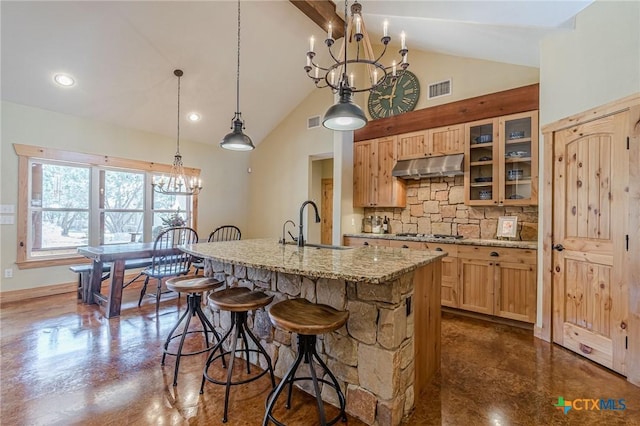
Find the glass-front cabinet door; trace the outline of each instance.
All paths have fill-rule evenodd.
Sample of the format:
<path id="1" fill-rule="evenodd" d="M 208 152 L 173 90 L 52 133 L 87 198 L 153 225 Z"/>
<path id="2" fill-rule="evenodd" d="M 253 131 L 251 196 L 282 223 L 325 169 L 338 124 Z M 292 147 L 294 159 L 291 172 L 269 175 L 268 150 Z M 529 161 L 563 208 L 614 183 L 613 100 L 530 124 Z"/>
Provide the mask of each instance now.
<path id="1" fill-rule="evenodd" d="M 538 171 L 538 111 L 531 111 L 497 118 L 477 121 L 469 123 L 465 126 L 466 153 L 465 158 L 465 190 L 466 204 L 474 206 L 501 205 L 537 205 Z"/>
<path id="2" fill-rule="evenodd" d="M 538 112 L 530 112 L 501 117 L 499 121 L 500 133 L 500 145 L 499 180 L 500 184 L 498 204 L 509 205 L 537 205 L 538 157 Z"/>
<path id="3" fill-rule="evenodd" d="M 466 152 L 465 159 L 465 192 L 466 204 L 481 206 L 498 204 L 498 185 L 496 180 L 498 173 L 499 138 L 498 127 L 499 123 L 497 119 L 489 119 L 468 123 L 465 127 Z"/>

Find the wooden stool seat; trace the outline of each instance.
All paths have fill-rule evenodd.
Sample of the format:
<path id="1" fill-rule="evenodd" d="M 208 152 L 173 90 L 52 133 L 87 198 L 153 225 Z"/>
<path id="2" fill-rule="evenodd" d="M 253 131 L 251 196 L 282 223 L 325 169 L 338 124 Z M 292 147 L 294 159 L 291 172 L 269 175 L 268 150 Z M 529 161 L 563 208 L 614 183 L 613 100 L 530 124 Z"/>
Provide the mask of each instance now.
<path id="1" fill-rule="evenodd" d="M 182 276 L 168 279 L 166 282 L 166 287 L 174 292 L 195 293 L 202 293 L 206 291 L 213 290 L 223 285 L 222 281 L 213 278 L 209 278 L 189 276 Z"/>
<path id="2" fill-rule="evenodd" d="M 274 296 L 270 296 L 260 291 L 252 291 L 244 287 L 233 287 L 210 294 L 208 298 L 210 303 L 215 307 L 221 310 L 236 312 L 245 312 L 255 310 L 268 305 L 273 300 Z"/>
<path id="3" fill-rule="evenodd" d="M 299 334 L 314 335 L 329 333 L 338 329 L 345 324 L 349 316 L 349 311 L 339 311 L 327 305 L 310 303 L 307 299 L 297 298 L 276 303 L 269 309 L 269 316 L 273 324 L 277 327 L 281 329 Z"/>

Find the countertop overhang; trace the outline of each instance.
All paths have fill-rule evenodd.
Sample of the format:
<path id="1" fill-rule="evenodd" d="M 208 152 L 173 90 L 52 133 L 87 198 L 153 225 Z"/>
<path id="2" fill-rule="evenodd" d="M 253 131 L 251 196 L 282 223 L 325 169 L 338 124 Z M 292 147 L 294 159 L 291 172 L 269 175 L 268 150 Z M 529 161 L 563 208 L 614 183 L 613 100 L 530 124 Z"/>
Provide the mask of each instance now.
<path id="1" fill-rule="evenodd" d="M 412 250 L 386 247 L 360 247 L 344 250 L 286 245 L 279 244 L 276 239 L 250 239 L 246 240 L 191 244 L 180 246 L 182 250 L 195 256 L 231 264 L 315 278 L 342 279 L 356 282 L 381 283 L 390 281 L 416 269 L 446 256 L 446 252 Z"/>

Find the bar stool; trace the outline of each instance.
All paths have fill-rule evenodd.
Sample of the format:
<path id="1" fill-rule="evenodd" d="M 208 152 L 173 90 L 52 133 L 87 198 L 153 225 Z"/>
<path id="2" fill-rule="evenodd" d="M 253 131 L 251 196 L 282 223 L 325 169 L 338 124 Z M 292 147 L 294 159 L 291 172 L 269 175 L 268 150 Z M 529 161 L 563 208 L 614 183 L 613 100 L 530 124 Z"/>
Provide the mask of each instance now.
<path id="1" fill-rule="evenodd" d="M 232 325 L 223 337 L 214 347 L 205 364 L 200 392 L 202 395 L 206 381 L 225 386 L 225 394 L 224 413 L 222 421 L 226 423 L 228 419 L 228 403 L 231 386 L 248 383 L 258 379 L 269 372 L 273 388 L 276 388 L 271 359 L 246 323 L 248 311 L 255 310 L 268 305 L 274 298 L 260 291 L 252 291 L 244 287 L 234 287 L 219 291 L 209 295 L 209 303 L 218 309 L 231 312 Z M 235 354 L 238 350 L 245 353 L 247 374 L 251 374 L 249 356 L 251 352 L 263 355 L 267 363 L 267 369 L 252 377 L 242 380 L 233 381 L 232 377 Z M 226 381 L 218 380 L 210 376 L 208 372 L 210 365 L 218 359 L 222 358 L 223 367 L 225 362 L 224 355 L 231 354 L 228 365 Z M 222 344 L 232 335 L 230 351 L 223 351 Z M 247 336 L 256 344 L 256 349 L 250 349 Z M 243 340 L 242 348 L 238 348 L 238 338 Z M 220 349 L 220 355 L 214 354 Z"/>
<path id="2" fill-rule="evenodd" d="M 182 315 L 169 334 L 164 345 L 161 365 L 165 365 L 165 359 L 167 355 L 176 356 L 174 375 L 173 386 L 177 386 L 177 378 L 181 356 L 187 356 L 194 355 L 206 352 L 212 348 L 214 340 L 219 341 L 220 337 L 209 320 L 205 316 L 201 308 L 202 294 L 207 291 L 215 289 L 223 285 L 221 281 L 212 278 L 194 277 L 182 277 L 169 278 L 166 282 L 166 287 L 170 290 L 180 293 L 187 293 L 187 300 L 188 308 Z M 193 333 L 203 333 L 205 340 L 205 348 L 200 350 L 186 353 L 182 352 L 186 336 Z M 198 316 L 202 325 L 202 329 L 189 331 L 189 327 L 191 318 Z M 169 343 L 180 336 L 180 342 L 176 353 L 169 350 Z M 176 333 L 182 321 L 186 321 L 184 327 L 180 333 Z M 209 342 L 209 333 L 212 333 L 211 346 Z"/>
<path id="3" fill-rule="evenodd" d="M 289 384 L 286 408 L 291 408 L 292 386 L 294 382 L 304 380 L 311 380 L 313 384 L 321 425 L 332 425 L 339 420 L 346 421 L 345 406 L 345 398 L 335 377 L 316 352 L 316 345 L 317 335 L 329 333 L 338 329 L 345 324 L 349 316 L 349 311 L 339 311 L 329 306 L 321 304 L 314 304 L 305 299 L 298 298 L 275 303 L 269 310 L 270 321 L 278 328 L 298 334 L 298 355 L 292 366 L 285 375 L 277 388 L 273 390 L 267 398 L 267 407 L 262 426 L 267 426 L 271 420 L 275 425 L 283 426 L 283 424 L 273 417 L 272 411 L 279 395 L 287 384 Z M 340 413 L 333 419 L 327 422 L 319 386 L 319 381 L 331 387 L 336 391 L 340 405 Z M 309 367 L 311 377 L 295 377 L 296 371 L 303 360 Z M 330 382 L 322 378 L 318 378 L 314 366 L 314 358 L 331 380 Z"/>

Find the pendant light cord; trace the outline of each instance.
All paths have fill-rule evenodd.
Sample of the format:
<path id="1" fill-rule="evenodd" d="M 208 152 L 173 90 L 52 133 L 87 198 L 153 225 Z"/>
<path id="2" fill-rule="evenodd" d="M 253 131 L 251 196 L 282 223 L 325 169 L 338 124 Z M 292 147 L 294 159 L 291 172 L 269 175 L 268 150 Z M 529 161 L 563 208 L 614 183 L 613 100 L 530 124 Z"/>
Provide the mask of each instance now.
<path id="1" fill-rule="evenodd" d="M 237 76 L 236 74 L 237 80 L 237 100 L 236 115 L 240 114 L 239 102 L 240 74 L 240 17 L 240 0 L 238 0 L 238 18 L 237 23 L 238 21 L 237 40 Z"/>
<path id="2" fill-rule="evenodd" d="M 180 82 L 181 78 L 182 77 L 178 76 L 178 85 L 177 106 L 177 150 L 176 154 L 179 155 L 180 153 L 179 149 L 180 141 L 179 137 L 180 135 Z"/>

